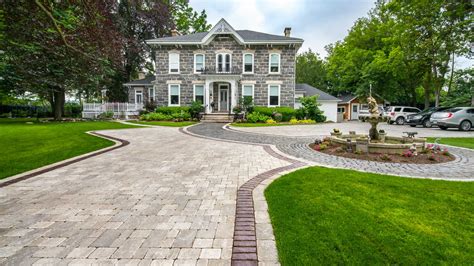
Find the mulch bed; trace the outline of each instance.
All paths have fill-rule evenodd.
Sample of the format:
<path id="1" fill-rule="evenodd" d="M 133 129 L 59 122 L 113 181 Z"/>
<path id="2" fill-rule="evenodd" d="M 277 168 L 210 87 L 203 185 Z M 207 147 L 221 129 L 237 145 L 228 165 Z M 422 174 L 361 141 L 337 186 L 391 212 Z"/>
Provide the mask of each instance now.
<path id="1" fill-rule="evenodd" d="M 345 146 L 337 144 L 328 144 L 326 149 L 318 150 L 316 145 L 313 143 L 309 146 L 316 152 L 320 152 L 331 155 L 338 156 L 355 159 L 374 161 L 380 162 L 395 163 L 402 163 L 425 164 L 433 164 L 449 162 L 454 160 L 456 158 L 451 154 L 443 154 L 443 151 L 434 151 L 426 153 L 418 153 L 418 156 L 407 157 L 397 154 L 382 154 L 378 153 L 360 154 L 349 152 L 347 152 Z"/>

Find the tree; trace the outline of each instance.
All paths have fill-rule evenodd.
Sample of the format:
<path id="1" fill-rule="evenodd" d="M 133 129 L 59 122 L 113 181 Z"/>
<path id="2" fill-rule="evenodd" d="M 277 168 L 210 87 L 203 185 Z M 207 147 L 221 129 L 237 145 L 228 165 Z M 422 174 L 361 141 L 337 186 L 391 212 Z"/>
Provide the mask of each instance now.
<path id="1" fill-rule="evenodd" d="M 308 51 L 302 53 L 297 55 L 296 60 L 296 83 L 306 83 L 310 85 L 323 90 L 327 90 L 327 76 L 325 62 L 321 59 L 320 59 L 318 54 L 309 49 Z"/>
<path id="2" fill-rule="evenodd" d="M 315 96 L 304 97 L 300 98 L 300 100 L 302 107 L 296 111 L 300 119 L 311 119 L 316 121 L 317 122 L 323 122 L 327 119 L 326 118 L 323 114 L 323 110 L 322 112 L 319 108 L 320 104 L 317 101 L 318 95 L 313 95 Z"/>
<path id="3" fill-rule="evenodd" d="M 470 68 L 456 71 L 453 78 L 453 85 L 452 89 L 448 91 L 446 96 L 441 103 L 442 106 L 474 106 L 474 68 Z"/>
<path id="4" fill-rule="evenodd" d="M 173 18 L 175 28 L 182 34 L 187 34 L 207 31 L 211 28 L 211 24 L 207 24 L 207 15 L 204 9 L 199 13 L 193 10 L 193 8 L 189 6 L 189 0 L 176 0 L 172 2 L 171 7 L 171 11 Z"/>

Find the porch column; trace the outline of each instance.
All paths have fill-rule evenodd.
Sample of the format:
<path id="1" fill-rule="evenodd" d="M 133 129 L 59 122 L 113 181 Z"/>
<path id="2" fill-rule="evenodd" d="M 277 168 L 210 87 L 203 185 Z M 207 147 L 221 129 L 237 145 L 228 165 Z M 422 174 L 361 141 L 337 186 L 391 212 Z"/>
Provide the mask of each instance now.
<path id="1" fill-rule="evenodd" d="M 229 83 L 231 83 L 231 107 L 230 112 L 232 112 L 233 108 L 237 105 L 238 97 L 238 92 L 237 81 L 235 80 L 233 80 Z"/>
<path id="2" fill-rule="evenodd" d="M 204 90 L 205 92 L 204 102 L 205 106 L 205 113 L 211 113 L 210 98 L 210 86 L 211 82 L 207 79 L 206 78 Z"/>

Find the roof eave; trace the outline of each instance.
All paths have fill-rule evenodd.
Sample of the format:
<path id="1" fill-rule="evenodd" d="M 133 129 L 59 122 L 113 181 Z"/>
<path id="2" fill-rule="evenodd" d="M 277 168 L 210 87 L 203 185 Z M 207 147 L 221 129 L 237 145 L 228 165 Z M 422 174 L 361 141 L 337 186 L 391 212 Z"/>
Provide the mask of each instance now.
<path id="1" fill-rule="evenodd" d="M 283 45 L 294 44 L 298 44 L 302 45 L 304 41 L 303 40 L 299 41 L 295 41 L 291 40 L 293 41 L 246 41 L 241 43 L 241 44 L 246 45 L 261 45 L 272 44 L 277 45 L 275 44 Z M 202 42 L 184 42 L 186 41 L 178 42 L 157 41 L 149 40 L 151 41 L 146 41 L 147 44 L 152 45 L 205 45 L 208 43 Z"/>

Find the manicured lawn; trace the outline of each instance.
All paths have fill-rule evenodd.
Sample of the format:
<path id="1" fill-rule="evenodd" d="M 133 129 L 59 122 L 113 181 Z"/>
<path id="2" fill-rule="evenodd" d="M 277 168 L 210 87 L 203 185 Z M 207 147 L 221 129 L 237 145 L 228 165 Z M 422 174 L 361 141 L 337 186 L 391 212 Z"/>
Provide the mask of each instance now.
<path id="1" fill-rule="evenodd" d="M 449 145 L 474 149 L 474 138 L 441 138 L 440 142 L 438 143 Z M 435 138 L 428 138 L 427 141 L 433 143 L 437 139 Z"/>
<path id="2" fill-rule="evenodd" d="M 271 124 L 261 123 L 231 123 L 231 126 L 238 127 L 268 127 L 281 126 L 285 126 L 304 125 L 315 125 L 314 123 L 312 124 L 298 124 L 280 123 Z"/>
<path id="3" fill-rule="evenodd" d="M 139 124 L 157 126 L 176 127 L 183 127 L 195 124 L 198 122 L 188 121 L 179 122 L 167 121 L 127 121 L 129 122 Z"/>
<path id="4" fill-rule="evenodd" d="M 434 265 L 432 264 L 471 265 L 474 261 L 474 182 L 455 182 L 415 179 L 364 173 L 355 171 L 312 167 L 293 172 L 276 180 L 266 189 L 265 193 L 276 238 L 280 261 L 284 265 L 306 265 L 353 264 L 360 265 L 383 264 Z"/>
<path id="5" fill-rule="evenodd" d="M 0 119 L 0 179 L 30 170 L 79 155 L 113 145 L 114 142 L 86 134 L 85 131 L 110 129 L 133 128 L 137 126 L 126 125 L 114 122 L 62 122 L 38 123 L 33 119 Z M 34 121 L 33 124 L 27 124 L 26 121 Z"/>

